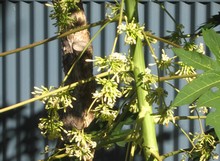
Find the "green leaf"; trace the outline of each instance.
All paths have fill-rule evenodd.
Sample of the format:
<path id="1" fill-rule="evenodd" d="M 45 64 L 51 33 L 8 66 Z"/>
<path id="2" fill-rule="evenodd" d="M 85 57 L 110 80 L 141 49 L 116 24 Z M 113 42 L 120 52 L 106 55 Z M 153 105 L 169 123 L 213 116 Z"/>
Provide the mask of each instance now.
<path id="1" fill-rule="evenodd" d="M 174 100 L 172 106 L 179 106 L 192 103 L 194 101 L 199 98 L 202 94 L 206 93 L 210 88 L 215 87 L 220 85 L 220 72 L 213 70 L 212 70 L 203 74 L 185 86 L 183 87 Z"/>
<path id="2" fill-rule="evenodd" d="M 218 137 L 219 139 L 220 137 L 220 127 L 219 129 L 220 125 L 220 109 L 218 108 L 217 107 L 215 111 L 208 114 L 207 117 L 206 121 L 206 125 L 210 125 L 210 126 L 214 127 L 216 134 Z"/>
<path id="3" fill-rule="evenodd" d="M 211 90 L 210 90 L 204 94 L 197 100 L 197 104 L 200 108 L 202 106 L 217 107 L 215 106 L 220 104 L 220 90 L 219 90 L 215 92 L 214 92 Z"/>
<path id="4" fill-rule="evenodd" d="M 125 146 L 127 143 L 127 141 L 123 141 L 119 142 L 116 142 L 116 144 L 120 147 L 125 147 Z"/>
<path id="5" fill-rule="evenodd" d="M 183 49 L 179 48 L 174 48 L 173 50 L 177 56 L 179 56 L 182 61 L 186 64 L 195 68 L 196 69 L 200 69 L 206 71 L 211 70 L 217 68 L 217 64 L 216 61 L 215 61 L 209 57 L 200 53 L 193 51 L 187 51 Z"/>
<path id="6" fill-rule="evenodd" d="M 209 29 L 211 30 L 203 30 L 203 32 L 202 32 L 205 43 L 209 48 L 210 50 L 215 56 L 217 60 L 217 62 L 220 62 L 220 35 L 216 33 L 213 29 Z"/>

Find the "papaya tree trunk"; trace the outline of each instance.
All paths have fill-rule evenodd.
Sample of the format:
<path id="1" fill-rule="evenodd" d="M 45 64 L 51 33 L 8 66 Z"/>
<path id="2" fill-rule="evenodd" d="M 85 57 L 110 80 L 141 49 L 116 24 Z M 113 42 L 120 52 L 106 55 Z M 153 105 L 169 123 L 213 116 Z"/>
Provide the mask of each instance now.
<path id="1" fill-rule="evenodd" d="M 71 34 L 61 39 L 62 57 L 62 62 L 65 75 L 67 79 L 65 80 L 64 85 L 68 85 L 78 81 L 83 80 L 89 78 L 93 76 L 93 63 L 84 61 L 87 59 L 92 59 L 93 50 L 91 44 L 82 55 L 82 52 L 90 41 L 90 36 L 89 31 L 86 29 L 81 31 Z M 67 111 L 59 114 L 64 124 L 64 128 L 67 130 L 71 130 L 75 128 L 80 130 L 87 127 L 94 118 L 92 113 L 88 113 L 87 111 L 92 101 L 92 94 L 95 89 L 95 85 L 94 81 L 88 83 L 77 86 L 74 90 L 70 91 L 70 94 L 77 100 L 73 102 L 73 108 L 67 108 Z M 83 9 L 83 5 L 81 0 L 77 4 L 76 2 L 76 7 L 68 11 L 71 16 L 72 20 L 65 28 L 61 33 L 67 30 L 83 26 L 85 26 L 87 23 L 86 17 Z M 65 141 L 58 141 L 58 147 L 61 148 L 65 142 L 68 142 L 68 137 L 63 139 Z M 63 0 L 53 0 L 53 3 L 58 3 Z"/>

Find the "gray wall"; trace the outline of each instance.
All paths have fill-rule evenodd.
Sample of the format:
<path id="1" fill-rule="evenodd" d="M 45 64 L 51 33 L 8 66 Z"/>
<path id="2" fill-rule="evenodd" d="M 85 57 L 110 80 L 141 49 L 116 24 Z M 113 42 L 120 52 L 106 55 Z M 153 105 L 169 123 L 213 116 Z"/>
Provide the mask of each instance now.
<path id="1" fill-rule="evenodd" d="M 4 57 L 0 57 L 0 107 L 5 107 L 27 99 L 33 96 L 31 94 L 34 86 L 58 86 L 62 79 L 62 71 L 60 55 L 60 48 L 58 40 L 40 46 Z M 43 4 L 48 0 L 0 0 L 0 52 L 17 48 L 55 35 L 56 29 L 52 25 L 54 22 L 49 19 L 50 9 Z M 39 102 L 35 102 L 27 105 L 16 110 L 8 112 L 0 116 L 0 160 L 5 161 L 32 161 L 42 159 L 45 155 L 40 155 L 48 141 L 43 138 L 37 128 L 38 118 L 42 116 L 43 105 Z M 170 13 L 181 23 L 185 26 L 185 33 L 192 33 L 199 25 L 207 20 L 210 16 L 218 13 L 220 9 L 220 1 L 180 1 L 175 1 L 162 1 Z M 140 20 L 149 29 L 159 36 L 163 36 L 167 35 L 167 30 L 174 30 L 174 24 L 166 14 L 160 9 L 159 5 L 151 1 L 146 1 L 142 0 L 139 4 Z M 165 133 L 160 138 L 161 152 L 165 153 L 175 149 L 188 147 L 189 143 L 179 130 L 175 129 L 171 124 L 167 127 L 157 126 L 157 131 Z M 102 56 L 110 53 L 115 34 L 113 31 L 117 26 L 111 23 L 93 43 L 95 55 Z M 85 0 L 84 6 L 87 14 L 89 22 L 95 22 L 104 18 L 105 14 L 105 0 Z M 181 121 L 180 124 L 186 131 L 199 131 L 198 121 L 193 122 Z M 121 38 L 118 45 L 118 51 L 127 51 L 127 47 L 124 46 L 123 39 Z M 184 108 L 179 108 L 176 114 L 184 115 L 188 115 L 189 111 Z M 164 84 L 164 88 L 170 92 L 168 101 L 174 97 L 174 92 Z M 160 54 L 163 44 L 155 45 L 155 52 Z M 180 160 L 180 157 L 168 158 L 167 161 Z M 92 36 L 98 29 L 98 27 L 90 29 Z M 184 86 L 184 82 L 173 82 L 180 87 Z M 146 61 L 152 60 L 146 56 Z M 146 55 L 149 55 L 147 50 L 145 50 Z M 198 42 L 203 40 L 199 39 Z"/>

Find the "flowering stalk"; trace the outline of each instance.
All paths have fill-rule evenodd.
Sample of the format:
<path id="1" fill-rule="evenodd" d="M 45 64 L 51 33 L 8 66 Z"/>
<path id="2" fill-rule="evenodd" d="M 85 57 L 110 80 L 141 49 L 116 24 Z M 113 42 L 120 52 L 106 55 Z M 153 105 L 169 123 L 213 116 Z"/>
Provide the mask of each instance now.
<path id="1" fill-rule="evenodd" d="M 156 160 L 155 157 L 158 160 L 161 160 L 158 153 L 158 148 L 156 138 L 155 124 L 151 115 L 152 113 L 152 108 L 151 106 L 146 100 L 147 91 L 143 89 L 143 85 L 140 82 L 139 76 L 143 73 L 145 72 L 145 67 L 144 56 L 142 48 L 142 42 L 139 36 L 136 39 L 136 44 L 133 44 L 130 46 L 131 56 L 133 59 L 134 70 L 133 70 L 135 78 L 137 95 L 138 99 L 139 115 L 138 119 L 142 130 L 143 150 L 145 156 L 145 160 L 147 161 L 152 160 Z M 137 24 L 138 20 L 137 0 L 129 1 L 131 0 L 125 0 L 126 11 L 128 19 L 128 22 L 132 22 L 134 20 Z"/>

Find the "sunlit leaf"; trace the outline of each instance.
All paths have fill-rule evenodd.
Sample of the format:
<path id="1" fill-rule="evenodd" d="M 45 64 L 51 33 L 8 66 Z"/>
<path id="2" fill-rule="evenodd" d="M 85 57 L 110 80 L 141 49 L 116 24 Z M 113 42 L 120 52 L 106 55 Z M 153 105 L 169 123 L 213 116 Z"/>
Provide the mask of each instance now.
<path id="1" fill-rule="evenodd" d="M 179 48 L 174 48 L 173 50 L 177 56 L 179 56 L 182 61 L 186 64 L 195 68 L 196 69 L 200 69 L 205 71 L 215 69 L 217 66 L 217 64 L 215 60 L 213 60 L 209 57 L 200 53 L 193 51 L 187 51 L 183 49 Z"/>
<path id="2" fill-rule="evenodd" d="M 219 122 L 220 116 L 220 109 L 216 107 L 216 110 L 215 111 L 208 114 L 207 117 L 206 121 L 206 125 L 210 125 L 210 126 L 214 127 L 216 134 L 218 137 L 219 139 L 220 137 L 220 127 L 219 129 L 220 125 L 220 120 Z"/>
<path id="3" fill-rule="evenodd" d="M 197 104 L 199 107 L 204 106 L 214 107 L 219 104 L 220 106 L 220 90 L 219 90 L 215 92 L 214 92 L 211 90 L 209 91 L 204 94 L 197 100 Z"/>
<path id="4" fill-rule="evenodd" d="M 179 106 L 192 103 L 194 101 L 199 98 L 202 94 L 206 93 L 210 88 L 215 87 L 220 85 L 220 72 L 218 71 L 211 70 L 203 74 L 185 86 L 181 90 L 178 94 L 173 103 L 172 106 Z"/>
<path id="5" fill-rule="evenodd" d="M 218 62 L 220 62 L 220 35 L 216 33 L 213 29 L 209 29 L 211 30 L 203 30 L 203 32 L 202 32 L 205 43 L 209 48 L 210 50 L 215 56 Z"/>

